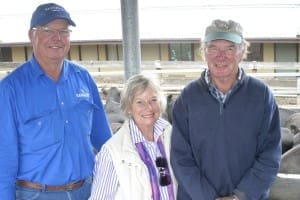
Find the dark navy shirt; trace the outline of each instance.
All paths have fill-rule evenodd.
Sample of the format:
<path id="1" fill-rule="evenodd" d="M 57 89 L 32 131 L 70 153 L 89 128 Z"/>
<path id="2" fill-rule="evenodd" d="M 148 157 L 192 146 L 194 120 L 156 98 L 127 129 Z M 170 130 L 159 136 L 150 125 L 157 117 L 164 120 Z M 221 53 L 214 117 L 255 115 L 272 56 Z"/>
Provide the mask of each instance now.
<path id="1" fill-rule="evenodd" d="M 55 185 L 59 185 L 82 179 L 92 175 L 94 160 L 93 148 L 99 150 L 103 143 L 111 136 L 111 132 L 96 85 L 86 70 L 78 65 L 67 60 L 64 61 L 61 74 L 59 80 L 56 82 L 45 74 L 34 57 L 20 66 L 1 81 L 0 86 L 0 177 L 0 195 L 1 199 L 14 199 L 15 193 L 15 183 L 16 179 L 20 179 L 44 184 Z"/>
<path id="2" fill-rule="evenodd" d="M 279 166 L 281 155 L 281 138 L 279 112 L 277 104 L 271 91 L 266 84 L 259 80 L 245 74 L 244 71 L 241 79 L 227 96 L 224 102 L 220 102 L 210 91 L 203 72 L 200 78 L 191 82 L 185 87 L 177 98 L 173 110 L 173 118 L 171 144 L 171 162 L 173 170 L 178 182 L 178 186 L 177 199 L 189 199 L 210 200 L 220 197 L 236 195 L 241 199 L 258 200 L 264 200 L 268 199 L 268 190 L 275 179 Z M 222 107 L 222 112 L 220 112 L 220 104 Z"/>

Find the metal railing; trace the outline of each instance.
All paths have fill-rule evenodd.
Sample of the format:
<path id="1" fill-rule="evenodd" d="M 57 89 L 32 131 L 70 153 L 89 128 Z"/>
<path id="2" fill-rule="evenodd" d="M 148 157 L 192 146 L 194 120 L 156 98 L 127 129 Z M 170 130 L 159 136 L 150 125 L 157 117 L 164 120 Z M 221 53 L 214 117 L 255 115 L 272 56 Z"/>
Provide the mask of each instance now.
<path id="1" fill-rule="evenodd" d="M 265 82 L 269 85 L 280 104 L 293 105 L 300 105 L 300 63 L 291 63 L 285 62 L 279 63 L 257 62 L 242 62 L 241 66 L 246 70 L 247 74 L 258 78 Z M 163 90 L 167 94 L 178 94 L 188 82 L 199 77 L 201 72 L 205 69 L 206 65 L 204 62 L 183 62 L 161 61 L 150 61 L 142 62 L 141 73 L 147 74 L 155 77 L 160 84 Z M 123 62 L 121 61 L 80 61 L 78 63 L 87 68 L 98 84 L 99 89 L 104 88 L 108 88 L 114 86 L 122 88 L 125 81 L 124 79 Z M 12 71 L 12 70 L 21 63 L 0 63 L 0 78 L 5 76 Z"/>

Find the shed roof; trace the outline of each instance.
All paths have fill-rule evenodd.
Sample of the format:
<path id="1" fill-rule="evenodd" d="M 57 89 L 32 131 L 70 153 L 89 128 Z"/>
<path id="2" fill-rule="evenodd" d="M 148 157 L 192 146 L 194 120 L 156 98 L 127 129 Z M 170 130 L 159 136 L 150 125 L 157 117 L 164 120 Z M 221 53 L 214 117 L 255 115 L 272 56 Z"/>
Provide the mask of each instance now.
<path id="1" fill-rule="evenodd" d="M 153 42 L 158 41 L 177 41 L 200 40 L 206 27 L 212 20 L 217 18 L 226 19 L 231 19 L 239 22 L 244 29 L 244 37 L 249 40 L 271 41 L 276 40 L 289 41 L 293 42 L 298 41 L 300 34 L 300 2 L 292 0 L 271 4 L 206 4 L 201 1 L 197 0 L 185 1 L 190 3 L 181 4 L 173 0 L 174 4 L 170 5 L 162 2 L 172 2 L 170 1 L 160 1 L 160 4 L 155 4 L 156 1 L 150 1 L 142 0 L 139 3 L 139 27 L 141 40 Z M 72 28 L 73 32 L 71 36 L 71 41 L 79 43 L 100 42 L 117 42 L 122 40 L 122 26 L 120 5 L 115 3 L 108 6 L 103 6 L 88 8 L 76 8 L 72 7 L 69 11 L 77 26 Z M 0 15 L 0 45 L 17 45 L 29 42 L 27 33 L 31 16 L 31 13 L 25 13 Z"/>

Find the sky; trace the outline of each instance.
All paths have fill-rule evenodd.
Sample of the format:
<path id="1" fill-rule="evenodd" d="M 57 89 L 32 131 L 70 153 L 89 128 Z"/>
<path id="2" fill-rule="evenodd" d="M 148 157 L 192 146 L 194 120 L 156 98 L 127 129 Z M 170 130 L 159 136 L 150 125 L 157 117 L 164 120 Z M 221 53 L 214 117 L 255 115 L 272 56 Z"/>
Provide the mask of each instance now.
<path id="1" fill-rule="evenodd" d="M 199 37 L 203 30 L 203 26 L 215 18 L 234 19 L 241 20 L 247 37 L 255 37 L 258 31 L 263 35 L 285 36 L 296 35 L 300 30 L 300 0 L 199 0 L 138 0 L 139 10 L 139 22 L 142 37 L 147 38 L 169 37 L 171 30 L 173 37 Z M 58 3 L 66 8 L 77 25 L 74 29 L 71 37 L 75 40 L 79 40 L 85 37 L 88 39 L 99 39 L 99 35 L 104 39 L 110 38 L 117 39 L 121 39 L 121 17 L 120 10 L 121 0 L 86 0 L 82 1 L 60 0 L 54 0 L 50 2 Z M 39 4 L 49 2 L 49 0 L 0 0 L 1 5 L 0 10 L 0 25 L 2 29 L 0 32 L 0 41 L 9 42 L 22 42 L 27 39 L 27 34 L 32 13 Z M 297 4 L 297 9 L 290 7 Z M 267 10 L 267 15 L 260 15 Z M 189 30 L 188 34 L 185 30 Z M 168 26 L 166 31 L 166 25 Z"/>
<path id="2" fill-rule="evenodd" d="M 144 7 L 155 7 L 174 6 L 203 5 L 255 5 L 257 6 L 269 4 L 279 5 L 284 4 L 300 4 L 300 0 L 229 0 L 231 1 L 225 0 L 150 0 L 138 0 L 139 6 Z M 106 9 L 120 7 L 120 0 L 87 0 L 74 2 L 69 0 L 53 0 L 50 2 L 54 2 L 64 6 L 69 10 L 75 11 L 96 10 Z M 32 12 L 38 5 L 42 3 L 47 3 L 51 1 L 47 0 L 0 0 L 1 4 L 1 12 L 0 16 L 7 14 L 27 14 Z"/>

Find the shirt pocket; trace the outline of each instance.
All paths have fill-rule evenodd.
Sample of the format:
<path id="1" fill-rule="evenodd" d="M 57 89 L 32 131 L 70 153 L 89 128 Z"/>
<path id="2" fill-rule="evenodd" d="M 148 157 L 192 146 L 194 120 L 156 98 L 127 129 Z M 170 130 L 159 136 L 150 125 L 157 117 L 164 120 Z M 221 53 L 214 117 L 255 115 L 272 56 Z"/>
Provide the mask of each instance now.
<path id="1" fill-rule="evenodd" d="M 85 134 L 90 135 L 92 127 L 93 121 L 93 117 L 96 110 L 99 110 L 99 106 L 93 103 L 93 101 L 87 100 L 80 100 L 82 101 L 77 101 L 72 107 L 69 113 L 70 114 L 70 118 L 76 127 L 77 130 L 82 133 L 87 133 Z"/>
<path id="2" fill-rule="evenodd" d="M 79 100 L 81 101 L 77 101 L 73 106 L 72 110 L 74 110 L 77 114 L 81 114 L 85 116 L 83 117 L 89 117 L 90 115 L 95 109 L 99 109 L 98 105 L 94 104 L 93 101 L 89 100 Z"/>
<path id="3" fill-rule="evenodd" d="M 24 151 L 28 150 L 37 151 L 49 148 L 60 142 L 57 136 L 59 134 L 58 130 L 60 130 L 60 126 L 64 126 L 63 125 L 56 109 L 47 110 L 28 116 L 29 117 L 23 121 L 25 122 L 21 124 L 19 128 L 20 140 L 19 140 Z"/>

